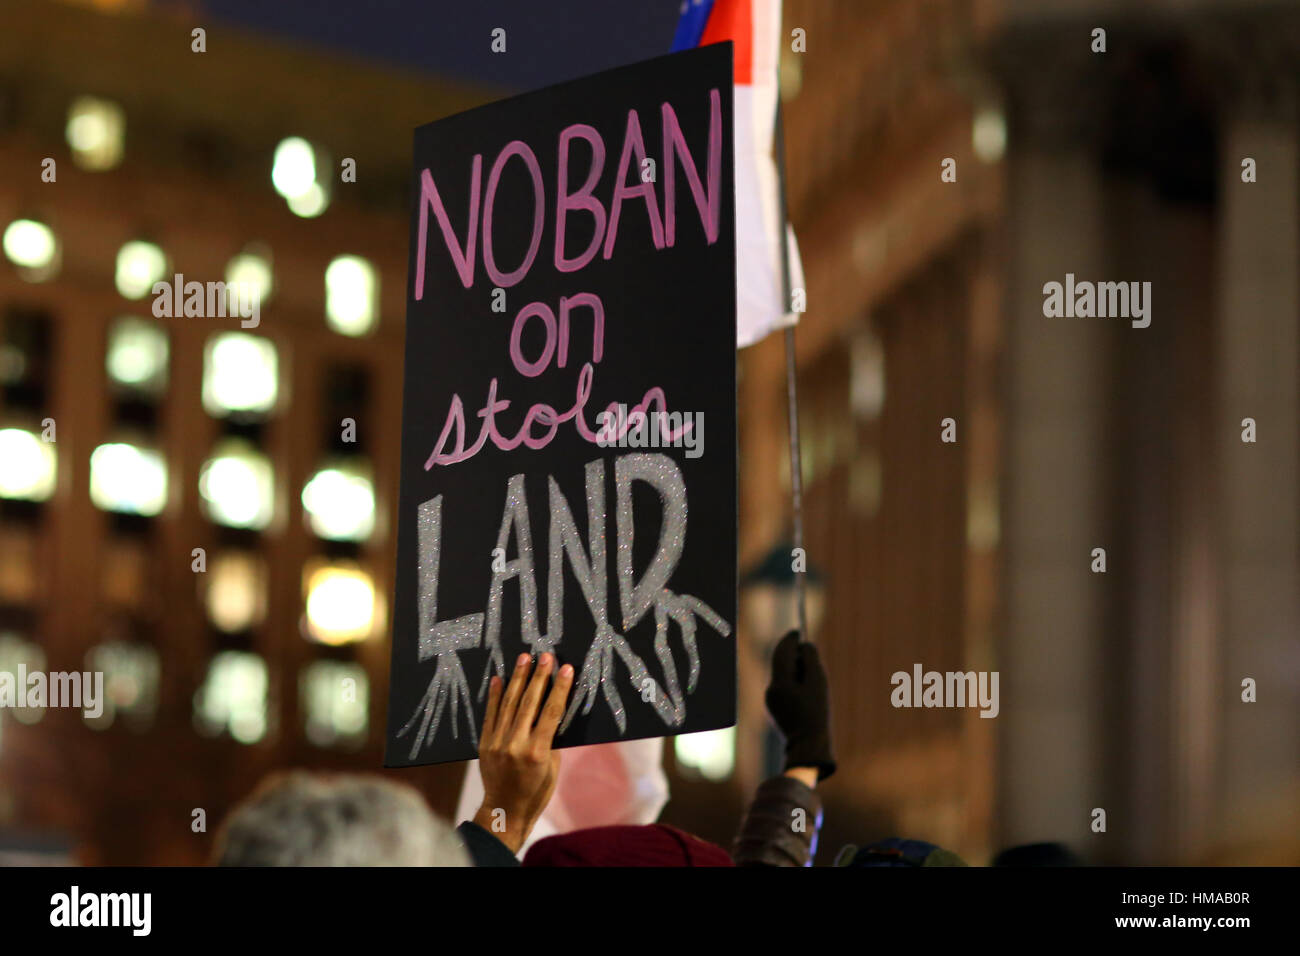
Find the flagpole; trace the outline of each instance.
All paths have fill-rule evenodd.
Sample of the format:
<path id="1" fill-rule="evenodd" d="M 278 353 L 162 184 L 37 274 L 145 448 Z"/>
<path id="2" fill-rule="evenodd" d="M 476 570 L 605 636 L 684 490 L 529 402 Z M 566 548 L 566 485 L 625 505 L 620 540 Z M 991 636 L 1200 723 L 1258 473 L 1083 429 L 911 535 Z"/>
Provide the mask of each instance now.
<path id="1" fill-rule="evenodd" d="M 802 508 L 802 475 L 797 386 L 797 368 L 794 324 L 784 329 L 792 508 L 792 546 L 803 556 L 802 567 L 807 568 L 807 558 L 804 546 Z M 792 287 L 787 230 L 786 174 L 783 112 L 781 100 L 778 67 L 778 74 L 774 145 L 778 175 L 779 227 L 779 246 L 781 255 L 784 307 L 788 311 L 791 307 Z M 802 640 L 811 641 L 807 623 L 806 602 L 806 570 L 794 570 L 798 620 Z"/>

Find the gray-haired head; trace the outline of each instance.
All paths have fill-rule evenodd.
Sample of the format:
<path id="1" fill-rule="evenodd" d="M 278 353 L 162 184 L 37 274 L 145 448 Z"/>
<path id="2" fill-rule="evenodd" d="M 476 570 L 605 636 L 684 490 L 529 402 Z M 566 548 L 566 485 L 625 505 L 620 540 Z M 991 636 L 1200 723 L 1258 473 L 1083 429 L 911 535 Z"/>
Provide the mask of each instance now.
<path id="1" fill-rule="evenodd" d="M 413 788 L 372 775 L 328 775 L 294 771 L 269 776 L 256 791 L 229 814 L 216 841 L 215 862 L 224 866 L 466 866 L 473 865 L 455 831 L 432 813 L 422 796 Z"/>

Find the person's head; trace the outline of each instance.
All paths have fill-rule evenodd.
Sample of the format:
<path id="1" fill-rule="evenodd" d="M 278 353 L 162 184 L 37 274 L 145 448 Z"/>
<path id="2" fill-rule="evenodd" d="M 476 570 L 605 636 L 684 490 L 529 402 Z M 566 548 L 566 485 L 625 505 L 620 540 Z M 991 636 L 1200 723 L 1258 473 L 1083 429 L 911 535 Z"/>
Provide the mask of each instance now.
<path id="1" fill-rule="evenodd" d="M 530 867 L 580 866 L 587 867 L 675 867 L 734 866 L 733 861 L 723 848 L 666 824 L 620 825 L 582 829 L 541 839 L 530 848 L 523 859 L 523 866 Z"/>
<path id="2" fill-rule="evenodd" d="M 1075 867 L 1084 865 L 1083 860 L 1068 847 L 1059 842 L 1042 842 L 1011 847 L 1000 851 L 990 865 L 997 867 Z"/>
<path id="3" fill-rule="evenodd" d="M 217 838 L 214 861 L 221 866 L 470 866 L 470 860 L 454 830 L 435 816 L 416 789 L 375 776 L 315 774 L 299 770 L 272 775 L 229 814 Z"/>

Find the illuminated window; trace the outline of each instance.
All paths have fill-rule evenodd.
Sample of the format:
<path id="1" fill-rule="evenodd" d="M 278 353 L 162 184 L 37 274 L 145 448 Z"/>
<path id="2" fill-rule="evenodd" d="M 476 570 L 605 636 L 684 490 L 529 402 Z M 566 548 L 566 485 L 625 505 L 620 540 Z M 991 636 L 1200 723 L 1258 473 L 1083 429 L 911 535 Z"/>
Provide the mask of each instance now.
<path id="1" fill-rule="evenodd" d="M 84 95 L 74 101 L 69 111 L 65 135 L 75 163 L 83 169 L 99 171 L 113 168 L 120 163 L 124 149 L 125 115 L 120 106 L 113 102 Z"/>
<path id="2" fill-rule="evenodd" d="M 315 151 L 305 139 L 297 137 L 290 137 L 281 141 L 276 148 L 273 161 L 272 180 L 276 191 L 286 199 L 304 195 L 316 179 Z"/>
<path id="3" fill-rule="evenodd" d="M 206 345 L 202 394 L 204 407 L 211 415 L 219 417 L 234 413 L 265 414 L 274 408 L 278 393 L 278 362 L 275 344 L 266 338 L 241 332 L 227 332 L 212 336 Z"/>
<path id="4" fill-rule="evenodd" d="M 329 205 L 329 177 L 321 175 L 321 166 L 326 164 L 318 164 L 316 151 L 310 143 L 299 137 L 290 137 L 281 141 L 275 150 L 272 173 L 273 186 L 279 194 L 285 198 L 291 210 L 298 216 L 310 218 L 320 215 Z"/>
<path id="5" fill-rule="evenodd" d="M 267 606 L 266 569 L 264 561 L 252 553 L 240 552 L 222 552 L 211 561 L 203 578 L 206 582 L 205 605 L 209 619 L 216 628 L 227 633 L 237 633 L 256 627 L 264 620 Z"/>
<path id="6" fill-rule="evenodd" d="M 122 388 L 154 395 L 160 394 L 166 387 L 168 376 L 169 343 L 166 333 L 155 324 L 130 316 L 116 319 L 109 332 L 106 359 L 106 370 L 111 380 Z"/>
<path id="7" fill-rule="evenodd" d="M 300 676 L 299 691 L 305 722 L 304 730 L 308 739 L 319 747 L 339 744 L 359 744 L 364 741 L 368 727 L 368 679 L 364 668 L 354 662 L 318 661 L 305 666 Z"/>
<path id="8" fill-rule="evenodd" d="M 107 729 L 119 715 L 132 729 L 145 729 L 152 723 L 157 710 L 160 669 L 159 654 L 148 644 L 120 641 L 102 643 L 91 649 L 87 655 L 87 669 L 93 673 L 102 672 L 104 676 L 102 713 L 96 718 L 82 715 L 85 722 L 96 729 Z"/>
<path id="9" fill-rule="evenodd" d="M 27 281 L 38 282 L 51 278 L 57 273 L 60 262 L 60 243 L 50 227 L 38 221 L 27 219 L 18 219 L 8 225 L 3 235 L 2 244 L 5 255 L 18 269 L 20 276 Z"/>
<path id="10" fill-rule="evenodd" d="M 791 53 L 786 53 L 780 57 L 779 72 L 780 93 L 782 101 L 787 102 L 794 100 L 801 93 L 803 76 L 802 71 L 802 55 Z"/>
<path id="11" fill-rule="evenodd" d="M 0 432 L 0 497 L 33 501 L 45 501 L 52 494 L 56 480 L 56 453 L 54 443 L 45 441 L 36 433 L 16 428 L 2 428 Z"/>
<path id="12" fill-rule="evenodd" d="M 303 488 L 302 499 L 313 532 L 321 538 L 332 540 L 362 541 L 369 537 L 373 529 L 375 506 L 373 486 L 369 468 L 363 463 L 353 460 L 342 460 L 318 471 Z"/>
<path id="13" fill-rule="evenodd" d="M 303 195 L 288 199 L 287 203 L 291 211 L 302 218 L 313 218 L 320 215 L 329 205 L 329 196 L 325 187 L 320 183 L 313 183 Z"/>
<path id="14" fill-rule="evenodd" d="M 716 730 L 682 735 L 674 738 L 675 756 L 679 766 L 713 781 L 726 780 L 734 769 L 735 743 L 735 727 Z"/>
<path id="15" fill-rule="evenodd" d="M 227 732 L 236 740 L 245 744 L 252 744 L 262 739 L 267 733 L 269 680 L 266 662 L 253 652 L 223 651 L 214 656 L 203 684 L 194 697 L 194 717 L 196 726 L 200 731 L 214 736 Z"/>
<path id="16" fill-rule="evenodd" d="M 116 287 L 121 295 L 129 299 L 141 299 L 149 295 L 156 283 L 168 278 L 169 266 L 167 258 L 162 249 L 153 243 L 137 240 L 123 244 L 117 255 L 115 278 Z"/>
<path id="17" fill-rule="evenodd" d="M 162 455 L 156 451 L 124 443 L 111 443 L 98 446 L 91 455 L 90 496 L 95 505 L 102 510 L 149 516 L 160 514 L 166 504 L 167 490 L 167 467 Z"/>
<path id="18" fill-rule="evenodd" d="M 378 281 L 374 268 L 365 258 L 352 255 L 343 255 L 332 260 L 325 273 L 327 324 L 335 331 L 348 336 L 362 336 L 373 330 L 378 312 Z"/>
<path id="19" fill-rule="evenodd" d="M 203 465 L 200 477 L 200 492 L 206 514 L 213 521 L 230 527 L 260 530 L 268 526 L 274 514 L 274 473 L 270 459 L 247 442 L 239 439 L 228 439 L 218 444 L 213 454 Z"/>
<path id="20" fill-rule="evenodd" d="M 323 644 L 338 645 L 362 641 L 370 637 L 376 628 L 378 612 L 374 583 L 370 575 L 352 563 L 326 563 L 318 561 L 309 563 L 304 572 L 304 592 L 306 601 L 305 632 L 308 637 Z"/>
<path id="21" fill-rule="evenodd" d="M 40 646 L 12 632 L 0 631 L 0 673 L 13 675 L 15 697 L 13 706 L 0 707 L 0 717 L 7 712 L 23 724 L 34 724 L 41 720 L 46 706 L 28 706 L 30 701 L 25 692 L 26 688 L 18 686 L 20 667 L 27 674 L 38 672 L 45 674 L 47 667 L 45 653 Z M 47 702 L 49 690 L 47 685 L 45 698 Z"/>
<path id="22" fill-rule="evenodd" d="M 978 158 L 985 163 L 994 163 L 1001 159 L 1005 151 L 1007 139 L 1007 130 L 1005 118 L 1001 110 L 994 108 L 982 108 L 975 114 L 972 124 L 972 146 Z"/>
<path id="23" fill-rule="evenodd" d="M 244 301 L 268 302 L 272 296 L 274 283 L 272 266 L 269 255 L 249 249 L 233 257 L 226 266 L 225 281 L 228 287 L 246 286 L 251 292 L 251 296 L 244 297 Z"/>

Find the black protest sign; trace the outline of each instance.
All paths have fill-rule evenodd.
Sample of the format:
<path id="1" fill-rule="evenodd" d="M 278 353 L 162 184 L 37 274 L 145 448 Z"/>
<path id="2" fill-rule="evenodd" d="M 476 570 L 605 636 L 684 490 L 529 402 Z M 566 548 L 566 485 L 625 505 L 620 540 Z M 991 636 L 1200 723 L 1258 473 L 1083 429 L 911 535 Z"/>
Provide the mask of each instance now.
<path id="1" fill-rule="evenodd" d="M 694 732 L 734 725 L 737 508 L 735 405 L 735 262 L 731 45 L 722 44 L 651 60 L 474 110 L 416 129 L 397 559 L 386 765 L 399 766 L 474 758 L 491 675 L 509 677 L 518 654 L 551 652 L 575 668 L 574 689 L 556 743 L 566 746 Z"/>

